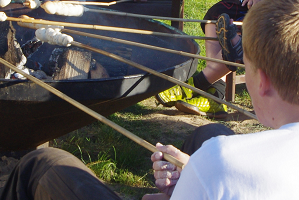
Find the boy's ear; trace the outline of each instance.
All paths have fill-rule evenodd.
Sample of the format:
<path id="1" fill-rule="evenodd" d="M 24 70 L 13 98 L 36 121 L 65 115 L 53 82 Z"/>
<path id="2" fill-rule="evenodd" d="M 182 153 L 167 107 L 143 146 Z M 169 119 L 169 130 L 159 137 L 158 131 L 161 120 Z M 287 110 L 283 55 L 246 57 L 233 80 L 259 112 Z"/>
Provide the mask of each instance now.
<path id="1" fill-rule="evenodd" d="M 259 95 L 262 96 L 269 95 L 271 91 L 272 86 L 271 83 L 269 76 L 262 70 L 261 69 L 257 69 L 257 72 L 260 80 L 259 87 Z"/>

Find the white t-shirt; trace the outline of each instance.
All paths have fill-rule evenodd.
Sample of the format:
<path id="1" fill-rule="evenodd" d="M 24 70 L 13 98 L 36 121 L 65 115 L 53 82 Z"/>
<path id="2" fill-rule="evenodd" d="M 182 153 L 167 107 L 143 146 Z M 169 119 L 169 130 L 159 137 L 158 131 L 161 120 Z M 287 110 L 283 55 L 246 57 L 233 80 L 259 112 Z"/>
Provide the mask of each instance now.
<path id="1" fill-rule="evenodd" d="M 171 200 L 189 200 L 196 199 L 203 200 L 207 199 L 214 200 L 220 199 L 249 200 L 299 200 L 299 123 L 293 123 L 282 126 L 280 129 L 256 133 L 240 135 L 214 137 L 204 143 L 201 148 L 192 155 L 188 163 L 184 169 L 172 195 Z"/>

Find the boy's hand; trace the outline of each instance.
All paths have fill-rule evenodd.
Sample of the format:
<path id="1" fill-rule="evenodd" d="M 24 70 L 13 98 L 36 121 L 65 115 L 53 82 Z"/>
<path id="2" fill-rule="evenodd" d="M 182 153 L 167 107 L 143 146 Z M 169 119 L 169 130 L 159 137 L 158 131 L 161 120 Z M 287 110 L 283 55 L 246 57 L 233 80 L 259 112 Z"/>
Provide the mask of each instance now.
<path id="1" fill-rule="evenodd" d="M 156 182 L 155 182 L 158 189 L 170 197 L 176 184 L 180 176 L 181 169 L 170 163 L 162 160 L 163 158 L 163 153 L 167 153 L 178 159 L 180 161 L 186 165 L 190 157 L 190 156 L 182 152 L 176 148 L 174 146 L 170 145 L 165 146 L 159 143 L 156 144 L 157 149 L 161 152 L 156 152 L 152 154 L 151 159 L 153 162 L 153 169 L 155 170 L 154 175 Z"/>
<path id="2" fill-rule="evenodd" d="M 249 9 L 253 6 L 260 1 L 262 0 L 245 0 L 242 2 L 242 6 L 245 6 L 247 4 L 248 9 Z"/>

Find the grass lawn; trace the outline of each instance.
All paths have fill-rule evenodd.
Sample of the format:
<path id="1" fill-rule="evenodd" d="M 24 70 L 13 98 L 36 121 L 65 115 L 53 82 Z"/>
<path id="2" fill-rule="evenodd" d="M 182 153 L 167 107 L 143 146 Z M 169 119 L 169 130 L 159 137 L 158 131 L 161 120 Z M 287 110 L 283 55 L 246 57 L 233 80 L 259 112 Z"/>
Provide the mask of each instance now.
<path id="1" fill-rule="evenodd" d="M 219 1 L 217 0 L 186 0 L 184 9 L 185 9 L 184 13 L 184 17 L 188 19 L 203 19 L 208 9 L 217 2 Z M 184 32 L 190 35 L 204 36 L 204 34 L 199 23 L 186 22 L 185 24 L 184 22 Z M 205 57 L 205 44 L 204 40 L 196 40 L 198 43 L 200 47 L 201 52 L 200 54 Z M 204 68 L 206 64 L 205 60 L 199 60 L 198 70 L 200 71 L 200 70 Z"/>
<path id="2" fill-rule="evenodd" d="M 95 172 L 99 178 L 111 185 L 115 191 L 122 194 L 129 199 L 140 199 L 146 193 L 158 192 L 154 185 L 154 181 L 150 158 L 151 152 L 136 144 L 118 132 L 100 122 L 97 122 L 75 131 L 53 141 L 53 145 L 66 150 L 72 153 L 82 160 L 85 164 Z M 141 102 L 122 111 L 111 115 L 107 118 L 153 144 L 159 141 L 167 144 L 171 142 L 174 146 L 181 147 L 183 140 L 181 137 L 173 135 L 171 131 L 164 131 L 161 134 L 161 125 L 157 123 L 153 123 L 149 121 L 143 120 L 143 116 L 160 110 L 165 108 L 157 107 L 146 107 Z M 217 0 L 185 0 L 185 18 L 192 19 L 203 19 L 206 12 Z M 199 23 L 185 22 L 183 31 L 190 35 L 204 36 Z M 247 106 L 251 105 L 247 91 L 237 94 L 237 100 Z M 201 51 L 201 55 L 205 55 L 205 48 L 204 41 L 197 40 L 200 46 Z M 205 67 L 205 61 L 200 59 L 198 68 L 200 70 Z"/>

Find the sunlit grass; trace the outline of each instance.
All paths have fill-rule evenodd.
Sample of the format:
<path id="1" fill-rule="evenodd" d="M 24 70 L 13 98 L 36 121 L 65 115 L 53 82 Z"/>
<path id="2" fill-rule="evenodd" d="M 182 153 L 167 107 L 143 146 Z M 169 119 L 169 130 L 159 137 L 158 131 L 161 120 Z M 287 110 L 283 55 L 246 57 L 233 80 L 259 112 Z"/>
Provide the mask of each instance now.
<path id="1" fill-rule="evenodd" d="M 215 0 L 187 0 L 189 1 L 185 1 L 185 3 L 184 18 L 189 19 L 203 19 L 207 11 L 211 6 L 217 2 L 219 1 Z M 184 32 L 190 35 L 200 36 L 204 36 L 204 34 L 201 28 L 201 24 L 197 22 L 185 22 L 184 25 Z M 196 41 L 199 45 L 201 53 L 200 54 L 205 57 L 205 41 L 203 40 L 196 40 Z M 201 71 L 206 65 L 206 61 L 204 60 L 199 60 L 198 69 L 198 71 Z"/>
<path id="2" fill-rule="evenodd" d="M 237 93 L 235 96 L 235 103 L 239 103 L 238 104 L 252 109 L 253 108 L 250 96 L 247 90 L 245 89 L 243 89 L 242 92 Z"/>

